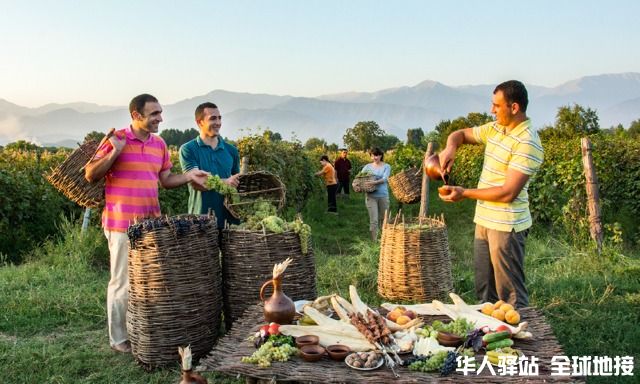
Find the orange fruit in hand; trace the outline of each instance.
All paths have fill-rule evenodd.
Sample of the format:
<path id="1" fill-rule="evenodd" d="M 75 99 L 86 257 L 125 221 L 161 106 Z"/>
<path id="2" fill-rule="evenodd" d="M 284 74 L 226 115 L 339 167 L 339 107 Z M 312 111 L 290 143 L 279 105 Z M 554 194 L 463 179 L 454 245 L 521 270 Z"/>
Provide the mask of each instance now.
<path id="1" fill-rule="evenodd" d="M 500 309 L 495 309 L 491 314 L 491 316 L 501 321 L 504 321 L 505 319 L 505 312 Z"/>
<path id="2" fill-rule="evenodd" d="M 500 309 L 506 313 L 511 310 L 514 310 L 514 308 L 511 304 L 505 303 L 506 304 L 502 304 L 499 308 Z"/>
<path id="3" fill-rule="evenodd" d="M 438 191 L 439 195 L 444 196 L 445 196 L 450 193 L 449 192 L 448 188 L 445 186 L 440 186 L 442 187 L 438 187 Z"/>
<path id="4" fill-rule="evenodd" d="M 516 325 L 520 322 L 520 317 L 519 313 L 515 310 L 513 309 L 505 313 L 505 319 L 509 324 Z"/>
<path id="5" fill-rule="evenodd" d="M 492 313 L 494 309 L 494 308 L 493 304 L 489 303 L 486 303 L 482 306 L 481 311 L 482 313 L 490 316 Z"/>

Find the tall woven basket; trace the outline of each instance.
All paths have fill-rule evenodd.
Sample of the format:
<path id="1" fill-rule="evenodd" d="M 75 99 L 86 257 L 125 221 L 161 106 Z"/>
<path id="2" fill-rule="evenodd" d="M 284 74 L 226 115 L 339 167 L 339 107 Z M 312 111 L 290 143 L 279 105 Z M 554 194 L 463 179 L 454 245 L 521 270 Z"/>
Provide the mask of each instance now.
<path id="1" fill-rule="evenodd" d="M 416 167 L 412 167 L 389 178 L 389 184 L 396 199 L 403 204 L 411 204 L 420 202 L 422 185 L 422 170 Z"/>
<path id="2" fill-rule="evenodd" d="M 316 272 L 314 255 L 310 243 L 306 254 L 303 253 L 299 236 L 294 231 L 287 231 L 281 234 L 270 233 L 234 228 L 223 229 L 222 252 L 223 289 L 225 322 L 227 327 L 231 327 L 234 321 L 241 317 L 246 309 L 252 307 L 260 301 L 260 288 L 264 282 L 271 279 L 274 265 L 282 262 L 289 257 L 293 259 L 283 276 L 283 292 L 293 300 L 312 300 L 317 296 L 316 283 Z"/>
<path id="3" fill-rule="evenodd" d="M 222 299 L 222 285 L 219 258 L 218 231 L 215 216 L 209 217 L 204 215 L 151 219 L 130 226 L 128 232 L 130 241 L 129 266 L 130 294 L 127 315 L 127 326 L 134 356 L 147 369 L 179 363 L 178 347 L 190 345 L 195 359 L 204 356 L 211 350 L 217 338 L 221 323 Z"/>
<path id="4" fill-rule="evenodd" d="M 244 219 L 248 215 L 252 213 L 250 210 L 252 203 L 259 198 L 267 201 L 276 206 L 279 212 L 284 206 L 285 201 L 286 189 L 279 177 L 269 172 L 263 171 L 255 171 L 239 175 L 238 196 L 238 201 L 231 201 L 230 197 L 225 198 L 224 204 L 227 209 L 235 218 Z"/>
<path id="5" fill-rule="evenodd" d="M 369 193 L 375 191 L 377 185 L 372 185 L 370 186 L 366 184 L 370 182 L 375 181 L 375 176 L 371 175 L 369 176 L 365 176 L 355 177 L 352 183 L 352 188 L 354 192 L 361 193 L 365 193 L 363 192 Z"/>
<path id="6" fill-rule="evenodd" d="M 104 193 L 105 183 L 104 178 L 92 184 L 85 179 L 84 167 L 94 155 L 98 147 L 98 142 L 92 140 L 88 140 L 81 145 L 70 154 L 69 157 L 54 169 L 44 176 L 53 186 L 68 198 L 81 206 L 88 208 L 94 208 L 104 203 Z"/>
<path id="7" fill-rule="evenodd" d="M 434 299 L 444 299 L 453 288 L 451 260 L 448 243 L 447 228 L 443 218 L 429 218 L 413 219 L 410 223 L 398 222 L 397 216 L 395 222 L 390 222 L 386 215 L 382 232 L 378 274 L 378 293 L 386 299 L 399 301 L 430 302 Z"/>

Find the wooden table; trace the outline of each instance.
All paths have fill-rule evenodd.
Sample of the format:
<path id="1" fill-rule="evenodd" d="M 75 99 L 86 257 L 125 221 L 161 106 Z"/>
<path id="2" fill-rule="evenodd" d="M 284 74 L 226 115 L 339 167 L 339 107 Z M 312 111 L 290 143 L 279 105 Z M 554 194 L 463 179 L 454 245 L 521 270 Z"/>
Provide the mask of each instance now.
<path id="1" fill-rule="evenodd" d="M 563 376 L 551 376 L 551 357 L 564 355 L 562 348 L 539 310 L 530 307 L 519 310 L 522 320 L 529 322 L 529 330 L 535 337 L 531 340 L 516 340 L 514 347 L 519 349 L 527 356 L 535 356 L 538 360 L 539 372 L 538 376 L 497 376 L 498 368 L 494 367 L 497 375 L 493 376 L 486 368 L 479 376 L 474 372 L 466 376 L 458 372 L 442 378 L 438 373 L 414 372 L 405 367 L 396 367 L 396 371 L 401 377 L 396 379 L 389 368 L 385 366 L 373 371 L 361 371 L 352 369 L 343 362 L 337 362 L 325 357 L 317 362 L 309 363 L 296 356 L 286 362 L 273 362 L 270 368 L 260 368 L 256 365 L 241 362 L 241 357 L 251 355 L 255 350 L 253 344 L 246 340 L 264 321 L 261 304 L 248 309 L 245 313 L 233 326 L 230 332 L 220 340 L 208 356 L 200 361 L 199 371 L 215 371 L 234 376 L 243 376 L 248 382 L 293 383 L 297 382 L 308 383 L 403 383 L 464 382 L 471 383 L 504 382 L 581 382 L 582 378 Z M 440 316 L 424 316 L 425 323 L 447 318 Z M 477 357 L 481 362 L 482 356 Z"/>

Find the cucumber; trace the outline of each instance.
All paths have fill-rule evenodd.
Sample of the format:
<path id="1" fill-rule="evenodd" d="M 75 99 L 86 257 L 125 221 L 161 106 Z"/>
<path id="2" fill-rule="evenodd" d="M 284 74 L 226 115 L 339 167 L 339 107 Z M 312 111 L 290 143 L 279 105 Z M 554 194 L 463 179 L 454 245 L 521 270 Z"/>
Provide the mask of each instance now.
<path id="1" fill-rule="evenodd" d="M 508 331 L 502 331 L 500 332 L 490 333 L 483 336 L 482 340 L 488 344 L 494 342 L 509 338 L 512 334 Z"/>
<path id="2" fill-rule="evenodd" d="M 487 351 L 491 351 L 496 349 L 501 348 L 511 347 L 514 343 L 512 339 L 507 338 L 501 340 L 492 342 L 488 344 L 487 345 L 486 347 Z"/>

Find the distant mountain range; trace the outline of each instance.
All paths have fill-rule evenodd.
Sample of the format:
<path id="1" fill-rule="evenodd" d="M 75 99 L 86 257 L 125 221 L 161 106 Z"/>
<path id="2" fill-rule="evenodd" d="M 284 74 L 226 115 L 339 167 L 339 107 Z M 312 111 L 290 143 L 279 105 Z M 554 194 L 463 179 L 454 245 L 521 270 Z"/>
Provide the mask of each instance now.
<path id="1" fill-rule="evenodd" d="M 171 104 L 163 104 L 164 111 L 162 129 L 174 128 L 182 130 L 195 127 L 193 113 L 196 106 L 204 101 L 212 101 L 218 105 L 224 117 L 222 133 L 226 137 L 237 138 L 246 134 L 246 129 L 267 128 L 282 135 L 286 140 L 295 137 L 303 141 L 311 137 L 319 137 L 340 144 L 346 129 L 361 121 L 374 120 L 388 133 L 405 139 L 407 129 L 420 127 L 426 132 L 431 131 L 440 121 L 465 116 L 470 112 L 489 112 L 492 92 L 495 85 L 475 85 L 451 87 L 435 81 L 428 80 L 413 86 L 386 89 L 375 92 L 351 92 L 311 97 L 298 97 L 242 93 L 220 90 Z M 45 145 L 75 146 L 90 131 L 106 131 L 111 127 L 124 127 L 130 119 L 126 106 L 105 106 L 89 103 L 49 104 L 36 108 L 26 108 L 0 98 L 0 145 L 22 139 Z M 640 73 L 622 73 L 583 77 L 552 88 L 528 85 L 530 101 L 528 113 L 537 128 L 553 124 L 559 107 L 576 103 L 597 111 L 602 128 L 622 123 L 627 128 L 630 122 L 640 118 Z"/>

